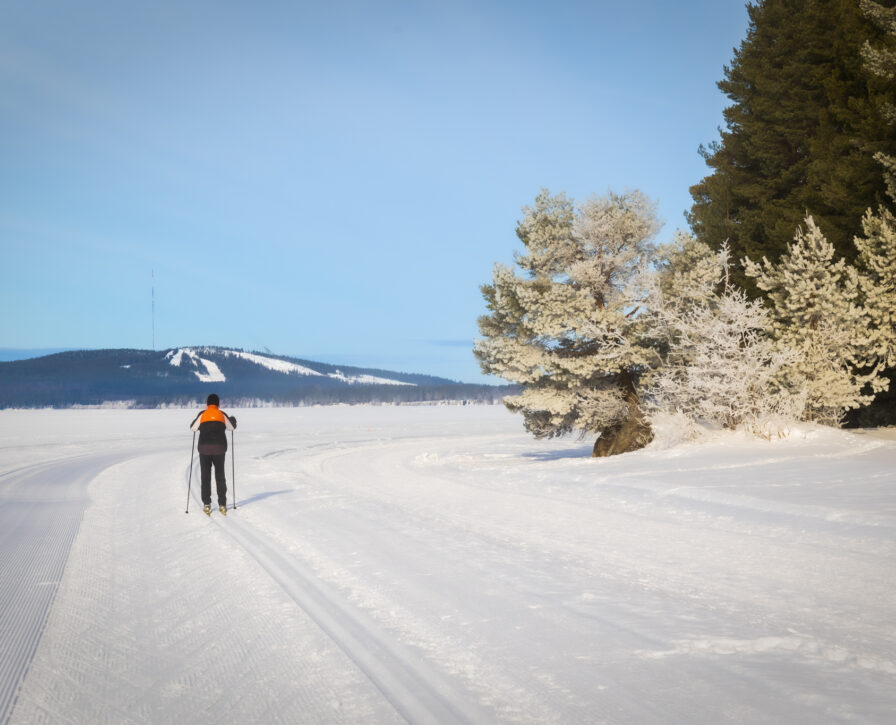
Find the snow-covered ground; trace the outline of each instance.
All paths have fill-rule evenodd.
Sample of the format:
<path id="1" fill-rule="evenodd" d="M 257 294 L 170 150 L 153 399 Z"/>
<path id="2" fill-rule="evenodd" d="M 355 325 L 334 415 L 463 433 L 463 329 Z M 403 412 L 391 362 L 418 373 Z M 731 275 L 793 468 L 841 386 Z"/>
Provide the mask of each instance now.
<path id="1" fill-rule="evenodd" d="M 588 458 L 592 441 L 534 441 L 503 407 L 357 407 L 229 410 L 239 418 L 235 439 L 237 510 L 207 518 L 200 511 L 197 480 L 185 515 L 193 410 L 0 411 L 0 722 L 23 723 L 499 723 L 893 723 L 896 716 L 896 433 L 855 433 L 818 428 L 798 429 L 790 439 L 764 443 L 729 434 L 699 443 L 599 460 Z"/>

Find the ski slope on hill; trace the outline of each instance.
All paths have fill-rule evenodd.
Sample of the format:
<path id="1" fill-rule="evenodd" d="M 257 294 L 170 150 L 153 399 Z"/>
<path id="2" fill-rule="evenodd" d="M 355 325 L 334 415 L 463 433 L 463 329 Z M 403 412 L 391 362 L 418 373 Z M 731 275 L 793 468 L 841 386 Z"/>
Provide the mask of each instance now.
<path id="1" fill-rule="evenodd" d="M 202 515 L 195 478 L 186 516 L 192 410 L 0 411 L 0 653 L 0 723 L 195 723 L 417 723 L 890 723 L 896 709 L 896 435 L 891 431 L 853 433 L 807 426 L 786 440 L 763 442 L 728 433 L 697 443 L 598 460 L 589 458 L 591 441 L 535 441 L 521 430 L 521 420 L 498 406 L 351 407 L 233 410 L 238 419 L 235 448 L 237 510 Z"/>

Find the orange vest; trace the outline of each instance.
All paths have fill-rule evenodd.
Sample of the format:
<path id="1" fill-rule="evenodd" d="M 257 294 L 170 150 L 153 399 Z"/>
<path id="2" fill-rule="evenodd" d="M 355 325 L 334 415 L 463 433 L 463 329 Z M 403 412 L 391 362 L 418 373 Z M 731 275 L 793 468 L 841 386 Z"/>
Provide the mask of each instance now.
<path id="1" fill-rule="evenodd" d="M 225 415 L 221 412 L 217 406 L 209 405 L 205 411 L 201 414 L 200 423 L 215 422 L 225 423 Z"/>

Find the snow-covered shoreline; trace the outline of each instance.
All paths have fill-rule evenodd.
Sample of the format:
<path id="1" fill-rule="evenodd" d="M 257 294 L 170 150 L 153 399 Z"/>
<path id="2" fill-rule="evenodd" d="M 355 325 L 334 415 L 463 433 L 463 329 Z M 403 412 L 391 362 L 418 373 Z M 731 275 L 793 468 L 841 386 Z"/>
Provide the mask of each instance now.
<path id="1" fill-rule="evenodd" d="M 185 517 L 192 410 L 0 411 L 0 495 L 10 511 L 21 471 L 45 462 L 112 456 L 118 461 L 91 480 L 87 508 L 9 722 L 402 722 L 624 722 L 628 723 L 887 722 L 896 708 L 896 641 L 892 612 L 896 559 L 896 436 L 891 430 L 861 434 L 807 426 L 781 442 L 756 441 L 734 434 L 666 449 L 659 446 L 612 459 L 590 459 L 591 441 L 534 441 L 501 406 L 282 408 L 231 410 L 240 419 L 235 438 L 237 509 L 224 518 L 201 516 L 195 494 Z"/>

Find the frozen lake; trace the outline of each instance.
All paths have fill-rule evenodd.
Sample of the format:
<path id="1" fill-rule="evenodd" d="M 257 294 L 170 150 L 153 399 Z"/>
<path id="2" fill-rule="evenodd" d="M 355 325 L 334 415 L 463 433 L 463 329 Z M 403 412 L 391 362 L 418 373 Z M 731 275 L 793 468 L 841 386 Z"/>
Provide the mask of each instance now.
<path id="1" fill-rule="evenodd" d="M 591 440 L 535 441 L 502 406 L 351 407 L 241 410 L 223 407 L 239 419 L 235 435 L 236 511 L 202 515 L 196 474 L 186 515 L 193 410 L 0 411 L 0 722 L 23 723 L 341 723 L 891 723 L 896 707 L 896 434 L 799 427 L 788 440 L 756 441 L 732 433 L 668 449 L 660 445 L 613 459 L 590 459 Z"/>

